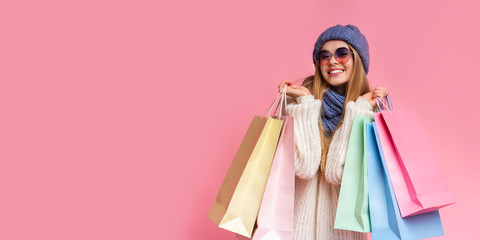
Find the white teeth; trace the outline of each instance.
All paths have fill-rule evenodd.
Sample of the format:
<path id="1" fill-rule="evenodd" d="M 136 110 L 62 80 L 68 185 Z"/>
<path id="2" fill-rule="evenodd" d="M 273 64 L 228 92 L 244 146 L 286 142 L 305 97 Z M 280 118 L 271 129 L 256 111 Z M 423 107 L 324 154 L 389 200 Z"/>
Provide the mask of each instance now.
<path id="1" fill-rule="evenodd" d="M 339 73 L 339 72 L 343 72 L 345 70 L 334 70 L 328 73 L 330 74 Z"/>

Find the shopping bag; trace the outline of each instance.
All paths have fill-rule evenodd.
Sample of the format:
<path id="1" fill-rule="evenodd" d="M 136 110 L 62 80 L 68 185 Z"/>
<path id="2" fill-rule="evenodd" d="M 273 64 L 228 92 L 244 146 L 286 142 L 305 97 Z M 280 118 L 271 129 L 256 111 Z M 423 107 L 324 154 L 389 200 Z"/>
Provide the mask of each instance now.
<path id="1" fill-rule="evenodd" d="M 267 183 L 254 230 L 253 229 L 252 239 L 263 240 L 273 239 L 282 240 L 293 240 L 294 210 L 295 179 L 294 158 L 294 118 L 285 116 L 282 119 L 284 123 Z M 250 239 L 241 235 L 237 234 L 237 239 L 243 240 Z"/>
<path id="2" fill-rule="evenodd" d="M 267 182 L 256 223 L 253 232 L 252 239 L 293 239 L 294 203 L 295 186 L 294 151 L 294 118 L 286 116 L 286 91 L 283 91 L 283 95 L 278 106 L 280 106 L 280 111 L 285 110 L 281 118 L 284 122 L 276 150 L 275 155 Z M 237 239 L 244 240 L 249 238 L 236 234 Z"/>
<path id="3" fill-rule="evenodd" d="M 365 144 L 366 140 L 366 123 L 371 123 L 373 119 L 371 116 L 355 116 L 352 127 L 349 140 L 344 168 L 343 173 L 335 219 L 334 228 L 361 232 L 371 232 L 368 205 L 368 184 L 367 177 Z"/>
<path id="4" fill-rule="evenodd" d="M 285 116 L 281 118 L 284 120 L 283 130 L 281 134 L 270 173 L 257 219 L 257 226 L 252 239 L 293 239 L 294 209 L 295 179 L 294 158 L 295 158 L 294 145 L 294 118 Z"/>
<path id="5" fill-rule="evenodd" d="M 397 106 L 392 109 L 387 108 L 374 116 L 388 171 L 392 180 L 392 183 L 400 210 L 403 217 L 434 211 L 451 204 L 455 203 L 432 147 L 423 129 L 414 112 L 401 109 L 397 103 L 391 106 Z"/>
<path id="6" fill-rule="evenodd" d="M 438 210 L 408 217 L 402 218 L 397 203 L 388 173 L 386 169 L 381 145 L 375 125 L 377 123 L 367 124 L 367 144 L 366 142 L 367 160 L 368 188 L 369 192 L 369 205 L 372 233 L 372 240 L 407 240 L 420 239 L 443 235 L 443 228 Z"/>
<path id="7" fill-rule="evenodd" d="M 219 227 L 242 235 L 247 237 L 251 236 L 263 196 L 283 123 L 280 116 L 276 119 L 269 116 L 272 108 L 282 94 L 280 93 L 270 107 L 267 117 L 254 116 L 254 117 L 225 177 L 219 191 L 215 202 L 208 213 L 208 217 Z"/>

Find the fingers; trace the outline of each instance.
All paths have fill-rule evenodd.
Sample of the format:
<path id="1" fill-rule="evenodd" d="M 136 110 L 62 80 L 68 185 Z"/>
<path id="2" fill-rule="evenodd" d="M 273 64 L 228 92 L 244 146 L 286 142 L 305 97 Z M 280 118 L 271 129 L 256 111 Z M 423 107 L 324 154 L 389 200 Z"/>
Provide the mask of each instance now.
<path id="1" fill-rule="evenodd" d="M 374 89 L 373 94 L 373 98 L 375 98 L 380 97 L 378 98 L 382 99 L 389 94 L 388 93 L 388 92 L 386 88 L 381 86 L 378 86 Z"/>
<path id="2" fill-rule="evenodd" d="M 278 91 L 280 92 L 283 87 L 284 84 L 283 80 L 278 86 Z"/>
<path id="3" fill-rule="evenodd" d="M 281 90 L 284 86 L 288 80 L 284 80 L 279 84 L 278 89 L 280 92 Z"/>
<path id="4" fill-rule="evenodd" d="M 292 87 L 296 85 L 293 85 L 293 82 L 289 80 L 284 80 L 279 84 L 278 89 L 279 93 L 280 92 L 282 88 L 283 88 L 286 83 L 288 85 L 286 86 L 290 86 Z"/>
<path id="5" fill-rule="evenodd" d="M 365 94 L 361 96 L 366 100 L 367 100 L 369 104 L 373 107 L 374 107 L 376 103 L 373 97 L 373 92 L 367 92 L 369 93 L 365 93 Z"/>

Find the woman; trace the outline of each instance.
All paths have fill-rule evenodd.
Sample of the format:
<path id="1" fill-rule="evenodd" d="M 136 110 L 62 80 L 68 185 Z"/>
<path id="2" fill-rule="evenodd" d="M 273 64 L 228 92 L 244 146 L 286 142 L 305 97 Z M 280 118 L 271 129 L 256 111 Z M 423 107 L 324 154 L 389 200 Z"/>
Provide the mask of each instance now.
<path id="1" fill-rule="evenodd" d="M 367 235 L 363 233 L 334 229 L 335 216 L 343 170 L 352 123 L 355 115 L 373 115 L 376 97 L 383 98 L 388 94 L 386 88 L 378 87 L 371 93 L 366 75 L 369 67 L 369 49 L 367 40 L 357 27 L 350 25 L 343 26 L 337 25 L 326 29 L 318 38 L 313 51 L 313 58 L 315 66 L 315 75 L 306 78 L 301 87 L 290 81 L 282 81 L 279 86 L 279 91 L 287 84 L 286 94 L 288 95 L 287 114 L 295 118 L 295 169 L 296 173 L 295 186 L 295 209 L 294 238 L 300 240 L 318 239 L 325 240 L 336 240 L 367 239 Z"/>

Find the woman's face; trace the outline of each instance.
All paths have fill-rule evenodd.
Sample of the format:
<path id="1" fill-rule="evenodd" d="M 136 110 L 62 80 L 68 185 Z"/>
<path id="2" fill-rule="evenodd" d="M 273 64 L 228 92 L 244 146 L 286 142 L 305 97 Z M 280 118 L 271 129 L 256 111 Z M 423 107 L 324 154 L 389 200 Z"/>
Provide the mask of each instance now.
<path id="1" fill-rule="evenodd" d="M 339 48 L 345 47 L 345 48 L 349 49 L 349 48 L 346 42 L 339 40 L 331 40 L 324 43 L 320 51 L 326 50 L 331 54 L 331 58 L 326 65 L 320 66 L 321 73 L 323 77 L 330 85 L 335 86 L 339 86 L 346 83 L 350 79 L 352 75 L 353 67 L 353 55 L 350 56 L 349 60 L 345 63 L 341 63 L 334 57 L 335 51 Z M 333 71 L 335 70 L 341 70 L 339 71 Z"/>

